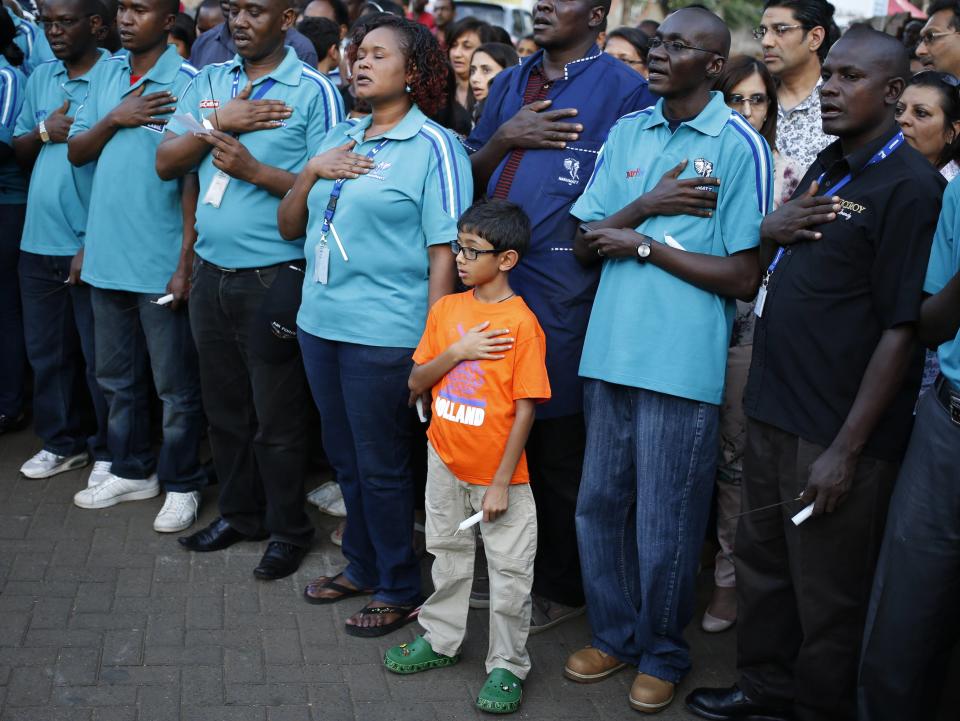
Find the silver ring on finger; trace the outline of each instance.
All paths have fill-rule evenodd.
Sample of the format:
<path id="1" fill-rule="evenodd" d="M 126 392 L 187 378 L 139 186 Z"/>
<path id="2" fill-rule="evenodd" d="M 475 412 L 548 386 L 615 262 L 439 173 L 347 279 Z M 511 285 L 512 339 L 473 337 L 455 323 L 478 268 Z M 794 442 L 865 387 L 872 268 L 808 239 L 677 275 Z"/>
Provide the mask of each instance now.
<path id="1" fill-rule="evenodd" d="M 601 248 L 598 248 L 597 251 L 598 256 L 603 257 L 603 252 Z"/>

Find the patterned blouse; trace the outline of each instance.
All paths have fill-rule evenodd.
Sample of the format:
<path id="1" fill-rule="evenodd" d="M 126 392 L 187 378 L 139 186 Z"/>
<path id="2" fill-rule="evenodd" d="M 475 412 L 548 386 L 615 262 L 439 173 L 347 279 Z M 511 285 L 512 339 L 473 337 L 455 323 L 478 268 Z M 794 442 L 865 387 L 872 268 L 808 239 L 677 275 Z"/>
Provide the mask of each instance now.
<path id="1" fill-rule="evenodd" d="M 834 136 L 824 134 L 822 130 L 819 91 L 822 81 L 821 79 L 807 97 L 795 107 L 785 111 L 782 105 L 778 105 L 777 136 L 777 148 L 787 157 L 794 159 L 799 167 L 801 176 L 825 147 L 835 140 Z"/>

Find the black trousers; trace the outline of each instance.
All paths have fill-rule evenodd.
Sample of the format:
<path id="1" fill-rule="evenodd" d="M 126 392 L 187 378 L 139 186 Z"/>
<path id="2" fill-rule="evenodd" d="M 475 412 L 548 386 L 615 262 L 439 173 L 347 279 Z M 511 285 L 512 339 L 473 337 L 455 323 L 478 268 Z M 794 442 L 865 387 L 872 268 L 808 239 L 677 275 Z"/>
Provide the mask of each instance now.
<path id="1" fill-rule="evenodd" d="M 209 436 L 219 483 L 219 508 L 222 517 L 235 529 L 250 536 L 267 530 L 272 539 L 308 547 L 315 531 L 304 507 L 307 411 L 311 399 L 298 346 L 292 358 L 268 361 L 250 348 L 251 324 L 277 274 L 279 266 L 231 272 L 197 261 L 189 302 L 191 325 L 199 357 L 202 397 L 210 427 Z"/>
<path id="2" fill-rule="evenodd" d="M 792 706 L 797 721 L 838 721 L 856 718 L 856 679 L 864 620 L 890 496 L 898 466 L 894 463 L 861 456 L 849 496 L 834 513 L 811 519 L 796 527 L 789 518 L 803 507 L 797 502 L 740 517 L 735 547 L 738 605 L 738 666 L 742 691 L 758 702 Z M 771 426 L 749 419 L 742 486 L 742 512 L 794 499 L 806 484 L 809 467 L 825 449 Z"/>
<path id="3" fill-rule="evenodd" d="M 573 415 L 534 421 L 526 447 L 527 460 L 537 509 L 538 541 L 534 572 L 533 592 L 551 601 L 572 606 L 580 606 L 585 603 L 575 525 L 576 506 L 582 472 L 585 446 L 585 430 L 583 413 Z"/>
<path id="4" fill-rule="evenodd" d="M 860 721 L 933 720 L 943 688 L 953 646 L 960 635 L 960 430 L 960 424 L 952 421 L 947 410 L 931 391 L 920 402 L 913 434 L 897 481 L 872 593 L 864 639 L 859 685 Z"/>

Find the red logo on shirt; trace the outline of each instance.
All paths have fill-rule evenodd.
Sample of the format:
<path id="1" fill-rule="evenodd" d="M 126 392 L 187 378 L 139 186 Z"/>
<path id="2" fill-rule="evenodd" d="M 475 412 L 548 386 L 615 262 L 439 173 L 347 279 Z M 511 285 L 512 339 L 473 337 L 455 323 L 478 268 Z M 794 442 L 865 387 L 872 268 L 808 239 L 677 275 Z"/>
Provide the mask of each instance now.
<path id="1" fill-rule="evenodd" d="M 220 102 L 215 99 L 202 99 L 200 102 L 200 109 L 216 109 L 220 107 Z"/>
<path id="2" fill-rule="evenodd" d="M 640 167 L 636 169 L 628 170 L 626 172 L 626 178 L 629 179 L 635 178 L 641 175 L 643 171 Z"/>

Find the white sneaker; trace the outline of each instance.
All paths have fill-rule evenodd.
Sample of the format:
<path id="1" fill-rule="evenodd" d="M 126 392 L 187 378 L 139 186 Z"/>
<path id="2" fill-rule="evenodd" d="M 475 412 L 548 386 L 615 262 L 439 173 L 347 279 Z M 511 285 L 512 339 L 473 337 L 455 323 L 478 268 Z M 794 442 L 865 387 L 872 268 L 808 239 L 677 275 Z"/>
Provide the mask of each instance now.
<path id="1" fill-rule="evenodd" d="M 154 522 L 153 527 L 155 531 L 163 533 L 179 532 L 188 528 L 196 521 L 200 499 L 200 493 L 196 491 L 190 492 L 167 492 L 164 504 Z"/>
<path id="2" fill-rule="evenodd" d="M 107 480 L 111 474 L 111 461 L 95 461 L 92 470 L 88 477 L 87 488 L 92 488 Z"/>
<path id="3" fill-rule="evenodd" d="M 156 474 L 151 475 L 148 479 L 139 480 L 122 478 L 111 473 L 105 480 L 93 487 L 82 490 L 75 494 L 74 502 L 77 507 L 88 509 L 100 509 L 110 507 L 122 502 L 148 499 L 157 496 L 160 491 Z"/>
<path id="4" fill-rule="evenodd" d="M 46 450 L 41 450 L 21 466 L 20 473 L 27 478 L 36 479 L 43 479 L 87 465 L 89 461 L 89 455 L 85 452 L 71 456 L 61 456 Z"/>

